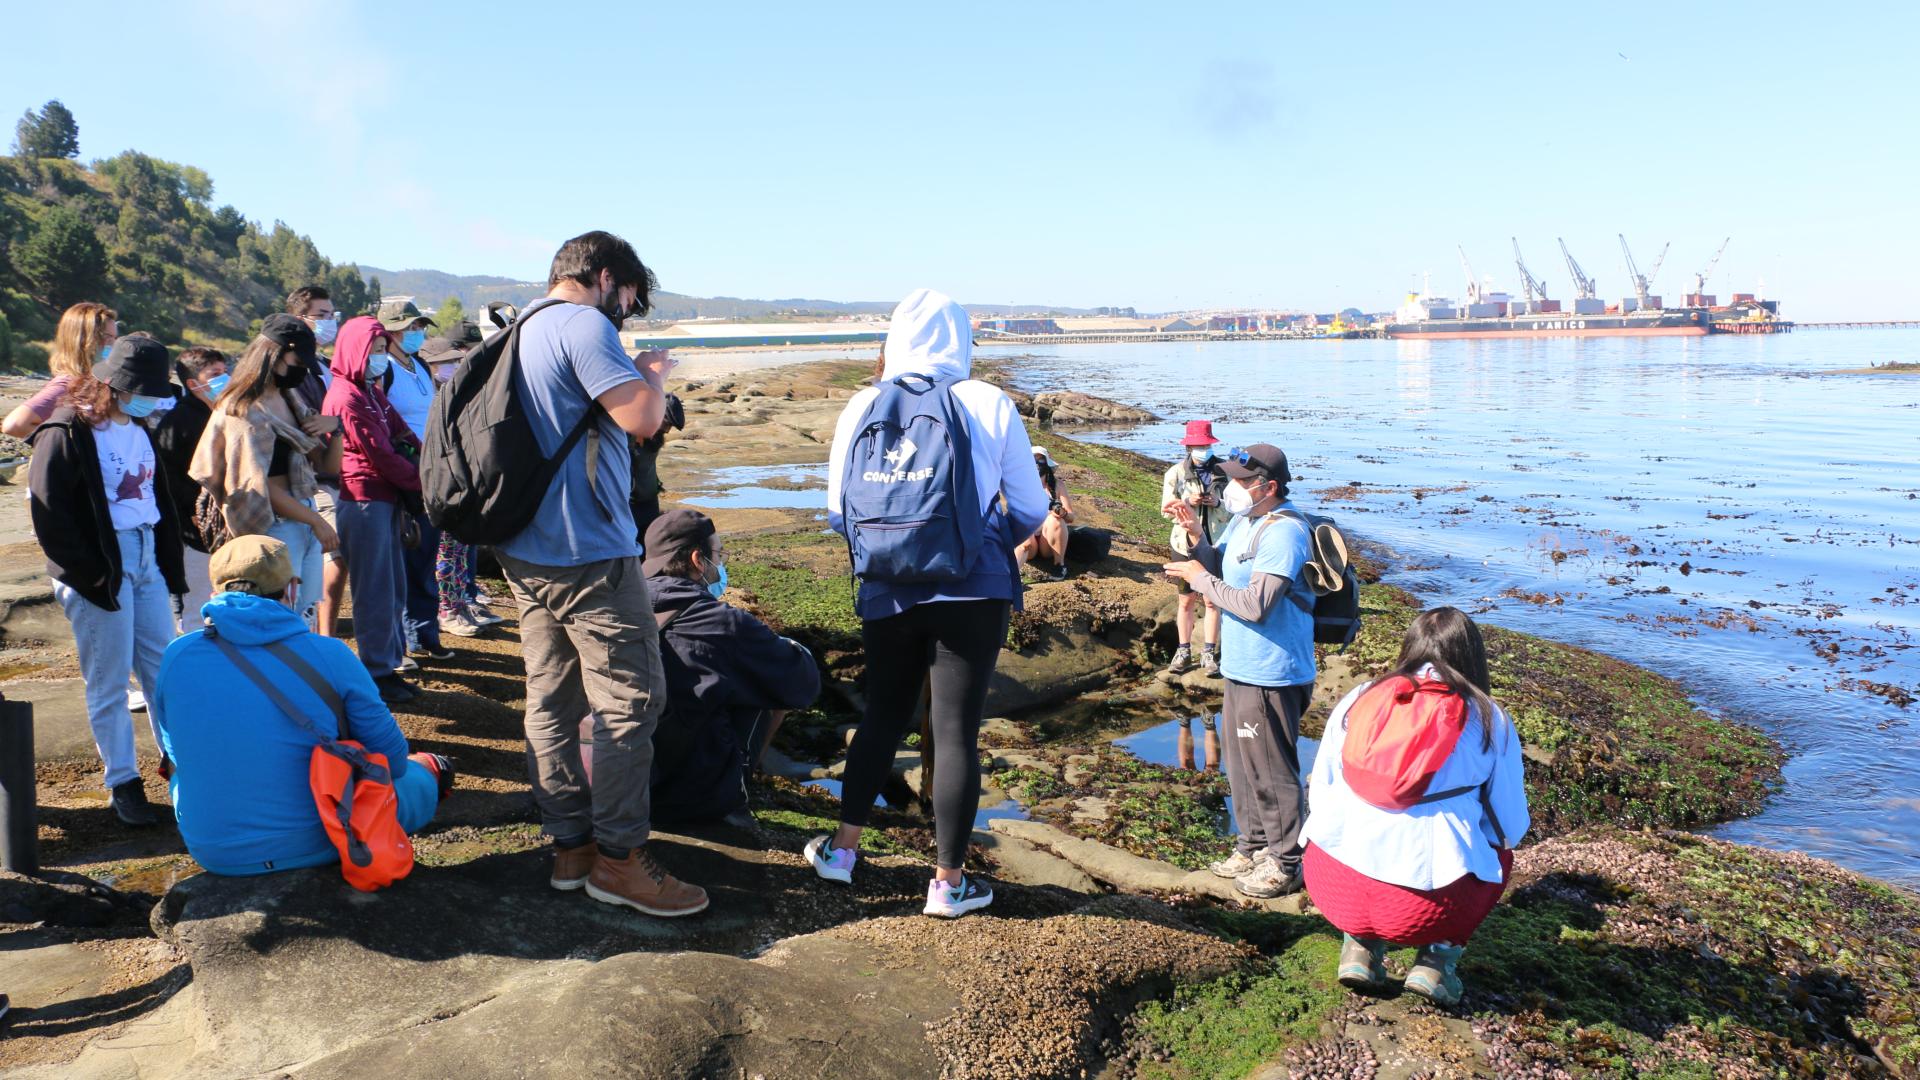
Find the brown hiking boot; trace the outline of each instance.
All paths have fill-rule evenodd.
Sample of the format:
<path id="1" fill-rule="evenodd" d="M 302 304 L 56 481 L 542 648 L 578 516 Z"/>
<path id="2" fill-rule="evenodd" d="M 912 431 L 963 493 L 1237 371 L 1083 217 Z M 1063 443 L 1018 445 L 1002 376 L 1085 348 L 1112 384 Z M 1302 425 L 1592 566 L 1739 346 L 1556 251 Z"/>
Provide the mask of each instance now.
<path id="1" fill-rule="evenodd" d="M 571 848 L 555 847 L 553 865 L 550 881 L 551 888 L 566 891 L 577 890 L 586 885 L 598 854 L 597 844 L 591 841 Z"/>
<path id="2" fill-rule="evenodd" d="M 660 917 L 674 917 L 694 914 L 706 909 L 709 902 L 704 889 L 676 879 L 662 869 L 643 845 L 633 850 L 626 859 L 614 860 L 603 854 L 597 855 L 585 887 L 589 896 L 605 903 L 629 906 L 644 913 Z"/>

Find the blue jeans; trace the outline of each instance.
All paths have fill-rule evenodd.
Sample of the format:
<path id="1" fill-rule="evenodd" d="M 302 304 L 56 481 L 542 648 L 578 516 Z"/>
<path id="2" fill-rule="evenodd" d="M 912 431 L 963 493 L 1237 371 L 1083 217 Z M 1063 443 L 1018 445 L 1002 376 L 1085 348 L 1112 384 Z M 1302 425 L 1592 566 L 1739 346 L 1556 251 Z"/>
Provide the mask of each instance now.
<path id="1" fill-rule="evenodd" d="M 400 523 L 403 510 L 395 503 L 341 498 L 336 505 L 336 526 L 347 565 L 355 645 L 360 659 L 375 679 L 393 674 L 405 651 L 401 623 L 405 581 L 401 560 Z"/>
<path id="2" fill-rule="evenodd" d="M 422 540 L 417 548 L 402 550 L 406 582 L 405 619 L 423 648 L 438 649 L 442 641 L 437 620 L 440 606 L 437 567 L 441 533 L 423 513 L 417 519 Z"/>
<path id="3" fill-rule="evenodd" d="M 167 586 L 156 562 L 154 526 L 115 531 L 124 570 L 115 595 L 119 610 L 102 609 L 59 581 L 53 584 L 54 592 L 73 628 L 83 678 L 90 725 L 105 771 L 105 784 L 110 787 L 139 778 L 132 716 L 126 704 L 129 674 L 137 674 L 142 691 L 152 700 L 162 653 L 175 634 Z"/>
<path id="4" fill-rule="evenodd" d="M 316 626 L 316 610 L 323 588 L 323 557 L 320 544 L 311 527 L 298 521 L 277 518 L 266 534 L 287 544 L 295 575 L 300 581 L 295 608 L 311 630 Z M 310 508 L 314 507 L 311 500 L 302 500 Z"/>

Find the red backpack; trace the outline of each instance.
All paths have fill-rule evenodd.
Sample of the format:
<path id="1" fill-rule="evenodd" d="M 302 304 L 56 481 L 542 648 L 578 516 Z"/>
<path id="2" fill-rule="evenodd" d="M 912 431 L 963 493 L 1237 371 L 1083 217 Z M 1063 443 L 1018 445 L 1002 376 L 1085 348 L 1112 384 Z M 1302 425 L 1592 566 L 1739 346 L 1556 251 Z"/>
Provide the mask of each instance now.
<path id="1" fill-rule="evenodd" d="M 1367 802 L 1383 809 L 1401 810 L 1448 795 L 1427 796 L 1431 780 L 1452 753 L 1467 720 L 1466 701 L 1442 681 L 1394 676 L 1374 683 L 1348 708 L 1341 764 L 1346 785 Z"/>

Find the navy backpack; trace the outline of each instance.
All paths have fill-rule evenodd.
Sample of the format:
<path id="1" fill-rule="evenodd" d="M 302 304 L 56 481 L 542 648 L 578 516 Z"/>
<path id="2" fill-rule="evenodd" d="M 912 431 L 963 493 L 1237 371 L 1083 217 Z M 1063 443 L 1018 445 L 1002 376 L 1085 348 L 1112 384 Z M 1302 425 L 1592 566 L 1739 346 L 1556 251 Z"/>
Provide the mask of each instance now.
<path id="1" fill-rule="evenodd" d="M 967 420 L 951 394 L 957 379 L 937 383 L 925 375 L 906 374 L 881 385 L 850 444 L 842 480 L 842 517 L 854 574 L 865 581 L 902 584 L 955 582 L 967 579 L 983 547 L 985 526 L 973 469 Z"/>

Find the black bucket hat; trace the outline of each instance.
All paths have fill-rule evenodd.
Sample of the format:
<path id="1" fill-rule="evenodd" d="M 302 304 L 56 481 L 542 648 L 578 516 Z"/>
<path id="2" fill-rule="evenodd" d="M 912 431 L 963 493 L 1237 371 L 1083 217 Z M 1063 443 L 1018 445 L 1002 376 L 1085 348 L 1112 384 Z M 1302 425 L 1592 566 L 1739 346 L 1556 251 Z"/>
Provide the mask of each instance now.
<path id="1" fill-rule="evenodd" d="M 119 338 L 111 349 L 107 358 L 92 368 L 93 376 L 114 390 L 141 396 L 165 398 L 173 396 L 173 385 L 170 379 L 171 359 L 166 347 L 151 337 L 137 334 Z"/>
<path id="2" fill-rule="evenodd" d="M 707 540 L 716 533 L 715 525 L 709 517 L 697 511 L 682 508 L 668 511 L 657 518 L 649 525 L 644 537 L 643 573 L 650 578 L 663 573 L 674 557 L 689 549 L 704 549 Z"/>

